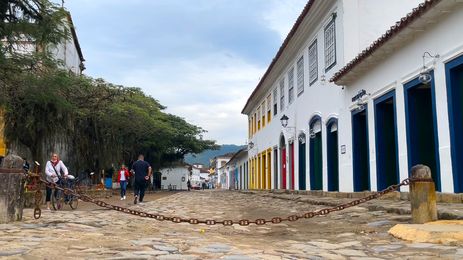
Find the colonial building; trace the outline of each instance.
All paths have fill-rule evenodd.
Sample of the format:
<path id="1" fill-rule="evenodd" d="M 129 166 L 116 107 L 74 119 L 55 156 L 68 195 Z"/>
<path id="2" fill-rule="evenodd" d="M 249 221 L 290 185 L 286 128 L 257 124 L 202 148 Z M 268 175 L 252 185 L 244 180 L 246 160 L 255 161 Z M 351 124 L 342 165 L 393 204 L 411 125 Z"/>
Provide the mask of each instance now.
<path id="1" fill-rule="evenodd" d="M 85 59 L 84 59 L 72 19 L 71 14 L 67 11 L 66 21 L 69 27 L 70 34 L 70 38 L 56 46 L 48 46 L 54 58 L 62 63 L 62 67 L 77 75 L 81 75 L 85 68 L 84 63 Z M 2 158 L 6 155 L 8 151 L 5 140 L 3 131 L 4 127 L 3 111 L 0 107 L 0 163 Z M 34 52 L 38 50 L 37 46 L 30 42 L 21 42 L 20 47 L 17 51 L 24 52 Z"/>
<path id="2" fill-rule="evenodd" d="M 409 169 L 416 164 L 424 164 L 430 167 L 437 191 L 463 193 L 463 36 L 462 32 L 463 18 L 463 2 L 451 0 L 429 0 L 415 9 L 386 32 L 335 74 L 331 80 L 344 87 L 343 107 L 339 116 L 339 143 L 345 145 L 344 152 L 340 156 L 340 165 L 345 165 L 342 178 L 346 188 L 353 187 L 354 191 L 369 190 L 380 190 L 409 176 Z"/>
<path id="3" fill-rule="evenodd" d="M 245 183 L 247 183 L 248 174 L 247 173 L 248 155 L 247 148 L 242 148 L 233 155 L 227 163 L 223 167 L 225 172 L 226 178 L 226 189 L 248 189 L 245 187 Z"/>
<path id="4" fill-rule="evenodd" d="M 224 165 L 229 161 L 232 156 L 232 154 L 226 154 L 218 156 L 217 156 L 212 159 L 210 167 L 210 171 L 212 176 L 213 185 L 217 188 L 229 188 L 226 186 L 227 180 L 224 170 L 225 170 Z"/>
<path id="5" fill-rule="evenodd" d="M 249 128 L 248 163 L 249 179 L 248 184 L 250 189 L 280 189 L 303 190 L 353 191 L 352 154 L 347 149 L 351 149 L 352 142 L 347 142 L 339 137 L 352 131 L 339 121 L 349 108 L 344 105 L 348 90 L 338 86 L 328 80 L 369 45 L 382 35 L 388 28 L 420 3 L 420 0 L 392 0 L 388 1 L 374 0 L 310 0 L 305 7 L 260 81 L 248 99 L 241 113 L 248 116 Z M 360 188 L 367 190 L 373 188 L 369 186 Z"/>

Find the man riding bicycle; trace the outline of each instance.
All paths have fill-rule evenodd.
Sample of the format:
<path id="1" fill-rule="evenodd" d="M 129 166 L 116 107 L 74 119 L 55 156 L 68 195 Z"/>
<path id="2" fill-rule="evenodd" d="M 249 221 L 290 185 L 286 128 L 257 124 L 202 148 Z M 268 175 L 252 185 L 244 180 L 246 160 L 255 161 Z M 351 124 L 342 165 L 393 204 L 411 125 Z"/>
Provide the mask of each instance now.
<path id="1" fill-rule="evenodd" d="M 68 170 L 66 166 L 64 164 L 59 158 L 58 154 L 54 153 L 53 153 L 50 161 L 47 161 L 45 170 L 46 176 L 46 180 L 51 183 L 54 183 L 59 185 L 63 183 L 61 183 L 61 178 L 59 177 L 63 177 L 66 178 L 68 174 Z M 52 188 L 51 188 L 47 186 L 46 189 L 46 200 L 47 210 L 50 210 L 50 203 L 52 192 Z M 54 196 L 56 196 L 56 189 L 55 192 Z M 62 172 L 63 174 L 60 173 Z"/>

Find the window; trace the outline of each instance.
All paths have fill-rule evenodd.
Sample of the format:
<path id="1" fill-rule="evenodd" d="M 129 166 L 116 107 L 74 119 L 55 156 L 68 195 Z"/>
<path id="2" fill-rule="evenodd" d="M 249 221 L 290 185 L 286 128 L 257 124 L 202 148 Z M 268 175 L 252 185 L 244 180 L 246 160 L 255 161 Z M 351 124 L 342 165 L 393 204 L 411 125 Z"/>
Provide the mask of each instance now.
<path id="1" fill-rule="evenodd" d="M 276 87 L 273 91 L 273 111 L 274 113 L 272 114 L 276 115 L 277 113 L 277 108 L 278 96 L 277 98 L 278 91 Z"/>
<path id="2" fill-rule="evenodd" d="M 248 137 L 250 138 L 252 135 L 252 119 L 250 116 L 248 119 Z"/>
<path id="3" fill-rule="evenodd" d="M 268 95 L 267 100 L 267 122 L 270 122 L 271 120 L 271 95 Z"/>
<path id="4" fill-rule="evenodd" d="M 291 104 L 293 102 L 294 98 L 294 67 L 293 67 L 289 70 L 288 75 L 288 104 Z"/>
<path id="5" fill-rule="evenodd" d="M 254 113 L 254 125 L 253 123 L 254 127 L 254 133 L 258 132 L 257 131 L 257 113 Z"/>
<path id="6" fill-rule="evenodd" d="M 261 112 L 262 114 L 262 127 L 264 127 L 266 122 L 265 119 L 265 110 L 266 112 L 265 105 L 265 98 L 264 101 L 263 101 L 261 106 L 262 110 Z"/>
<path id="7" fill-rule="evenodd" d="M 336 64 L 336 45 L 335 24 L 335 16 L 334 14 L 333 18 L 325 28 L 325 71 L 327 71 Z"/>
<path id="8" fill-rule="evenodd" d="M 257 110 L 257 118 L 258 122 L 257 125 L 257 129 L 260 130 L 261 126 L 261 108 L 260 106 Z"/>
<path id="9" fill-rule="evenodd" d="M 297 65 L 297 91 L 298 97 L 304 90 L 304 58 L 303 56 L 298 60 Z"/>
<path id="10" fill-rule="evenodd" d="M 309 48 L 309 54 L 308 58 L 309 62 L 309 85 L 311 85 L 317 80 L 318 76 L 318 66 L 317 47 L 317 40 L 315 40 L 311 45 Z"/>
<path id="11" fill-rule="evenodd" d="M 280 110 L 283 111 L 285 106 L 285 94 L 284 83 L 284 79 L 285 78 L 281 79 L 279 84 L 280 88 Z"/>

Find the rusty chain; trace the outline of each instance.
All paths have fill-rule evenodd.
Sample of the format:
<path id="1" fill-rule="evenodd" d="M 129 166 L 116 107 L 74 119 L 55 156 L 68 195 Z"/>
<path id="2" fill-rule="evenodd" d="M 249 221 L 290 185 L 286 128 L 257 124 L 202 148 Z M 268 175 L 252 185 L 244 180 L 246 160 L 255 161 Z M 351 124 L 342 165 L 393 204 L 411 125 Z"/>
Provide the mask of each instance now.
<path id="1" fill-rule="evenodd" d="M 165 216 L 161 214 L 154 214 L 110 204 L 101 200 L 98 200 L 74 190 L 68 188 L 64 188 L 52 183 L 47 182 L 46 180 L 40 179 L 40 181 L 49 187 L 63 191 L 65 194 L 74 196 L 83 201 L 92 203 L 102 207 L 121 212 L 142 217 L 151 218 L 161 221 L 170 221 L 174 223 L 184 223 L 195 224 L 216 225 L 231 226 L 237 224 L 241 226 L 247 226 L 253 224 L 257 225 L 276 224 L 287 221 L 292 222 L 301 219 L 308 219 L 313 217 L 326 215 L 332 212 L 343 210 L 366 202 L 380 197 L 386 194 L 397 190 L 402 186 L 406 186 L 413 182 L 433 182 L 429 179 L 408 178 L 397 184 L 392 185 L 385 189 L 362 198 L 343 204 L 334 207 L 326 208 L 285 217 L 274 217 L 270 219 L 265 219 L 261 218 L 253 220 L 244 219 L 238 220 L 218 220 L 208 219 L 202 220 L 194 218 L 183 218 L 175 216 Z M 36 219 L 40 218 L 41 214 L 40 206 L 42 199 L 42 193 L 39 189 L 35 194 L 35 201 L 34 218 Z"/>

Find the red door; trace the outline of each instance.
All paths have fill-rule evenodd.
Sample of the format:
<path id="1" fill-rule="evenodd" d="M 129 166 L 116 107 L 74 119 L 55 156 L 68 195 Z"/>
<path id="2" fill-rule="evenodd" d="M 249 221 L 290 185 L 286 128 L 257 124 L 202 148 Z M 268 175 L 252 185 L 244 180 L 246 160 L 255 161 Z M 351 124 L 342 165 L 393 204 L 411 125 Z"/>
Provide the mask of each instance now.
<path id="1" fill-rule="evenodd" d="M 281 151 L 281 161 L 282 167 L 281 165 L 282 170 L 281 173 L 282 185 L 282 189 L 286 189 L 286 147 L 283 147 Z"/>
<path id="2" fill-rule="evenodd" d="M 290 152 L 289 150 L 290 156 L 290 168 L 291 174 L 290 185 L 291 190 L 294 190 L 294 183 L 295 179 L 294 172 L 294 143 L 291 143 L 290 146 Z"/>

